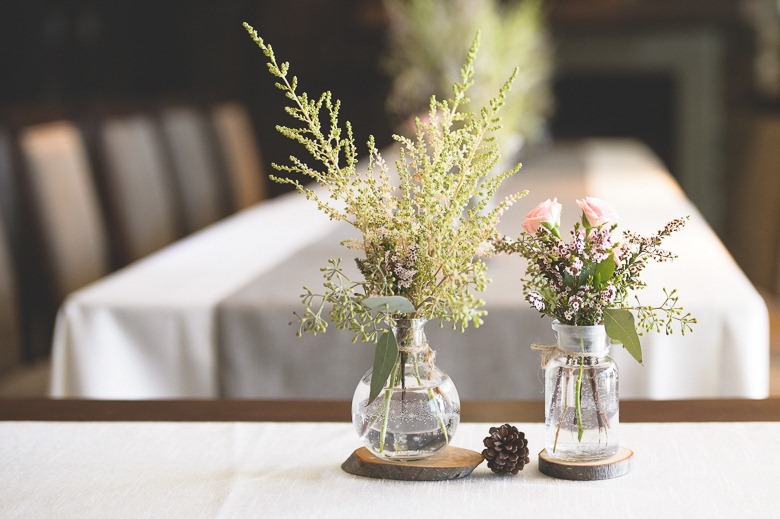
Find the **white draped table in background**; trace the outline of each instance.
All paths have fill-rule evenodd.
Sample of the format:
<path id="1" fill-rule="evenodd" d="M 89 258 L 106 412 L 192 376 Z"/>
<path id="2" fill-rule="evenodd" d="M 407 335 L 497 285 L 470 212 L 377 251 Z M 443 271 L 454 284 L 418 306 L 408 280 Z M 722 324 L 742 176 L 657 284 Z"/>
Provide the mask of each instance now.
<path id="1" fill-rule="evenodd" d="M 302 197 L 292 193 L 264 203 L 229 218 L 71 295 L 60 310 L 53 348 L 52 396 L 62 397 L 117 398 L 350 398 L 358 379 L 371 364 L 372 346 L 350 343 L 350 335 L 331 328 L 325 335 L 297 339 L 289 323 L 300 306 L 301 286 L 319 287 L 321 271 L 328 258 L 343 257 L 351 269 L 350 251 L 338 245 L 353 232 L 347 225 L 329 221 Z M 700 320 L 694 333 L 685 336 L 656 334 L 643 336 L 644 366 L 639 365 L 617 345 L 612 351 L 621 369 L 621 397 L 667 399 L 714 397 L 766 398 L 768 391 L 768 319 L 765 304 L 704 220 L 656 158 L 643 146 L 631 141 L 594 140 L 555 146 L 527 156 L 522 171 L 512 178 L 504 194 L 526 189 L 531 192 L 504 217 L 500 231 L 517 236 L 525 213 L 542 199 L 557 197 L 564 205 L 563 225 L 566 230 L 580 216 L 574 200 L 588 195 L 608 199 L 621 215 L 621 227 L 651 234 L 674 217 L 690 215 L 689 225 L 666 243 L 680 257 L 676 262 L 647 268 L 648 287 L 641 295 L 645 304 L 660 302 L 663 287 L 678 289 L 682 304 Z M 518 257 L 489 258 L 489 275 L 493 280 L 484 296 L 489 314 L 483 327 L 459 333 L 432 323 L 426 326 L 431 345 L 439 351 L 437 363 L 452 376 L 463 399 L 523 399 L 543 397 L 538 353 L 528 349 L 531 343 L 549 344 L 553 339 L 549 319 L 541 319 L 522 299 L 520 280 L 525 266 Z"/>
<path id="2" fill-rule="evenodd" d="M 778 518 L 776 481 L 780 481 L 780 451 L 775 443 L 780 433 L 779 422 L 717 423 L 634 423 L 621 425 L 621 443 L 636 452 L 630 474 L 609 481 L 577 482 L 551 479 L 538 472 L 537 455 L 543 435 L 543 424 L 515 424 L 530 438 L 531 462 L 516 477 L 495 477 L 483 463 L 466 479 L 437 482 L 406 482 L 360 478 L 341 471 L 340 465 L 358 445 L 351 423 L 126 423 L 0 422 L 0 516 L 5 518 L 178 517 L 196 518 L 249 517 L 289 518 L 404 517 L 547 517 L 582 516 L 648 518 L 671 517 Z M 462 423 L 452 444 L 479 451 L 490 424 Z"/>

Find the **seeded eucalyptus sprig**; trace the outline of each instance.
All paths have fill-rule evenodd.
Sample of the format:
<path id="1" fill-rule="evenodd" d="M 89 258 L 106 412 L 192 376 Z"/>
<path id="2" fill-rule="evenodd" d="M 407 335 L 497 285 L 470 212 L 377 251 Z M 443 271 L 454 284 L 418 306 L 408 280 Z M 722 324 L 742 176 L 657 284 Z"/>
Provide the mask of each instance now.
<path id="1" fill-rule="evenodd" d="M 499 217 L 523 194 L 511 194 L 490 211 L 487 204 L 504 180 L 518 171 L 520 165 L 498 175 L 491 174 L 500 154 L 493 135 L 500 127 L 499 114 L 517 70 L 509 78 L 495 97 L 477 113 L 461 111 L 468 100 L 466 93 L 472 85 L 479 35 L 473 42 L 450 99 L 440 101 L 432 96 L 427 117 L 417 120 L 415 138 L 393 136 L 400 146 L 400 158 L 396 161 L 397 183 L 392 181 L 390 171 L 371 136 L 368 140 L 368 166 L 364 171 L 357 168 L 357 152 L 350 123 L 339 124 L 340 103 L 327 92 L 315 99 L 299 91 L 297 78 L 289 74 L 289 62 L 278 62 L 272 49 L 250 25 L 243 24 L 266 58 L 268 69 L 290 104 L 284 109 L 293 119 L 293 125 L 276 127 L 284 135 L 302 145 L 309 154 L 306 158 L 291 156 L 287 165 L 272 164 L 276 170 L 310 178 L 327 190 L 327 196 L 305 186 L 298 178 L 271 177 L 274 181 L 292 185 L 332 219 L 348 222 L 362 232 L 362 238 L 343 244 L 364 254 L 356 262 L 364 280 L 355 282 L 346 275 L 339 260 L 331 260 L 323 270 L 323 294 L 306 288 L 302 298 L 306 310 L 299 316 L 299 332 L 325 332 L 329 318 L 338 328 L 352 330 L 355 341 L 377 341 L 395 315 L 449 321 L 463 329 L 469 325 L 479 326 L 486 312 L 476 292 L 483 291 L 489 281 L 482 256 L 489 255 Z"/>

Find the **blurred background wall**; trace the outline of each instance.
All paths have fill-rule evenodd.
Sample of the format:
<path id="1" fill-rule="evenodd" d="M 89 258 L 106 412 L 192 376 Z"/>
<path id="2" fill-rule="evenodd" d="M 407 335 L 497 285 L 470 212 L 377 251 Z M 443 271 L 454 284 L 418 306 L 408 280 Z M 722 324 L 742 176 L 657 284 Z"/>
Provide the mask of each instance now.
<path id="1" fill-rule="evenodd" d="M 161 103 L 185 100 L 241 99 L 250 106 L 266 161 L 283 160 L 294 147 L 277 135 L 273 126 L 284 119 L 281 100 L 266 72 L 261 55 L 240 24 L 244 21 L 252 22 L 278 50 L 279 54 L 292 62 L 304 88 L 314 91 L 332 90 L 339 98 L 348 99 L 343 114 L 354 122 L 358 135 L 388 135 L 384 114 L 384 82 L 375 61 L 383 45 L 384 20 L 381 2 L 374 0 L 290 0 L 285 2 L 181 0 L 167 2 L 126 0 L 8 0 L 0 4 L 0 63 L 3 69 L 0 84 L 0 108 L 6 112 L 31 110 L 77 116 L 99 103 Z"/>
<path id="2" fill-rule="evenodd" d="M 352 121 L 358 141 L 374 133 L 380 146 L 388 144 L 396 122 L 386 115 L 385 102 L 390 87 L 379 63 L 388 41 L 388 17 L 381 0 L 210 1 L 206 0 L 4 0 L 0 7 L 0 130 L 13 133 L 20 125 L 62 118 L 78 121 L 106 107 L 131 106 L 157 108 L 173 102 L 205 103 L 235 99 L 248 108 L 267 172 L 271 162 L 283 162 L 297 147 L 276 133 L 274 125 L 285 120 L 281 98 L 268 75 L 259 52 L 241 27 L 243 20 L 253 24 L 285 60 L 290 60 L 305 92 L 331 91 L 343 101 L 342 116 Z M 649 144 L 667 165 L 752 279 L 766 293 L 777 292 L 780 228 L 780 132 L 777 78 L 772 79 L 772 60 L 777 58 L 776 2 L 769 0 L 551 0 L 546 3 L 554 53 L 554 110 L 547 133 L 553 139 L 601 136 L 637 138 Z M 23 257 L 17 266 L 24 284 L 35 278 Z M 12 243 L 25 242 L 25 227 L 10 229 Z M 268 182 L 270 196 L 281 194 L 284 187 Z M 17 203 L 5 189 L 5 210 Z M 46 355 L 44 345 L 27 356 Z M 27 304 L 38 304 L 29 294 Z"/>
<path id="3" fill-rule="evenodd" d="M 239 25 L 244 19 L 255 25 L 292 65 L 309 91 L 329 90 L 344 100 L 344 115 L 355 123 L 357 136 L 373 133 L 386 143 L 391 127 L 384 110 L 389 82 L 380 69 L 379 59 L 386 44 L 387 20 L 381 0 L 289 0 L 284 2 L 180 0 L 166 2 L 78 0 L 6 0 L 0 8 L 2 80 L 0 84 L 0 109 L 36 106 L 73 113 L 100 102 L 228 97 L 241 99 L 251 107 L 267 162 L 286 157 L 290 146 L 274 132 L 274 123 L 283 119 L 281 104 L 256 50 Z M 744 14 L 744 1 L 718 0 L 676 2 L 669 0 L 549 0 L 549 20 L 556 50 L 556 111 L 550 126 L 553 137 L 600 136 L 636 136 L 649 143 L 677 175 L 702 176 L 718 185 L 701 187 L 702 181 L 692 179 L 688 182 L 718 200 L 699 200 L 719 228 L 728 179 L 724 178 L 732 145 L 737 146 L 739 115 L 753 109 L 753 61 L 756 50 L 756 32 Z M 707 133 L 705 142 L 681 133 L 692 129 Z M 691 104 L 705 105 L 706 112 L 689 114 Z M 679 149 L 686 146 L 712 149 Z"/>

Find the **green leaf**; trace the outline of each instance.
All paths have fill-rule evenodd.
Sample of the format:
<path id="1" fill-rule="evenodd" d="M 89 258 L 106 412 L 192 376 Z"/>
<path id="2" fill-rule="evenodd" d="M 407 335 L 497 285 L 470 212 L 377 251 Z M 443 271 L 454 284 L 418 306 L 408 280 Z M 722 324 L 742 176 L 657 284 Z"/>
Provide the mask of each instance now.
<path id="1" fill-rule="evenodd" d="M 623 309 L 608 309 L 604 311 L 604 323 L 607 334 L 614 342 L 620 342 L 627 351 L 641 364 L 642 362 L 642 351 L 633 316 L 629 310 Z"/>
<path id="2" fill-rule="evenodd" d="M 385 385 L 393 369 L 399 354 L 396 339 L 392 332 L 384 332 L 377 343 L 373 365 L 370 387 L 369 399 L 367 405 L 370 405 L 377 397 Z"/>
<path id="3" fill-rule="evenodd" d="M 362 300 L 362 305 L 373 311 L 379 311 L 389 313 L 411 313 L 415 312 L 415 308 L 411 302 L 406 298 L 402 296 L 385 296 L 383 297 L 369 297 Z"/>
<path id="4" fill-rule="evenodd" d="M 610 255 L 596 266 L 594 273 L 594 280 L 601 289 L 602 285 L 606 285 L 613 275 L 616 268 L 614 257 Z"/>
<path id="5" fill-rule="evenodd" d="M 596 268 L 596 264 L 589 262 L 584 264 L 578 278 L 578 285 L 584 285 L 588 280 L 593 278 Z"/>

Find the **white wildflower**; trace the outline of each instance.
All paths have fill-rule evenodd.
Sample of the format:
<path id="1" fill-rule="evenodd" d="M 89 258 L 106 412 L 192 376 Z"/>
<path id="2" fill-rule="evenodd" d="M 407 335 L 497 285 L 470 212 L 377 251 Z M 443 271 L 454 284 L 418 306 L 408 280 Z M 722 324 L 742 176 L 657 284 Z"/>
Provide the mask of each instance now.
<path id="1" fill-rule="evenodd" d="M 565 270 L 566 273 L 571 276 L 574 277 L 578 276 L 581 272 L 583 265 L 583 261 L 579 257 L 575 257 L 572 262 Z"/>
<path id="2" fill-rule="evenodd" d="M 492 243 L 488 241 L 484 241 L 479 244 L 475 250 L 475 255 L 478 257 L 483 257 L 490 256 L 494 251 L 494 247 Z"/>

